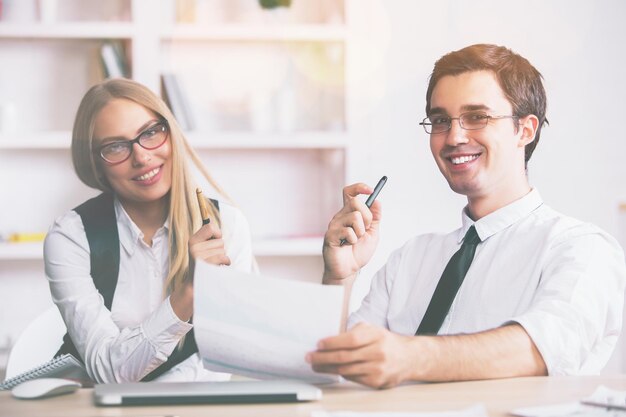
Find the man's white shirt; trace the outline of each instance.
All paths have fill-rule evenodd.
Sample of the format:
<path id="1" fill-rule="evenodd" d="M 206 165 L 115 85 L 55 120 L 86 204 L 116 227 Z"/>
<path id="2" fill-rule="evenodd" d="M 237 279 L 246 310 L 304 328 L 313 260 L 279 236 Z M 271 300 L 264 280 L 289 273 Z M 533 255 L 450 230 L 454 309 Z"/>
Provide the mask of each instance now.
<path id="1" fill-rule="evenodd" d="M 413 335 L 420 324 L 447 262 L 459 248 L 469 227 L 474 225 L 481 240 L 472 263 L 439 332 L 440 335 L 481 332 L 513 322 L 522 325 L 541 353 L 550 375 L 598 373 L 608 361 L 621 331 L 626 269 L 623 250 L 615 240 L 596 226 L 565 216 L 544 205 L 538 191 L 533 190 L 524 197 L 474 222 L 468 216 L 464 208 L 462 215 L 462 227 L 449 234 L 428 234 L 415 237 L 392 253 L 387 263 L 373 278 L 371 289 L 359 309 L 349 317 L 348 327 L 362 321 L 381 326 L 400 334 Z"/>

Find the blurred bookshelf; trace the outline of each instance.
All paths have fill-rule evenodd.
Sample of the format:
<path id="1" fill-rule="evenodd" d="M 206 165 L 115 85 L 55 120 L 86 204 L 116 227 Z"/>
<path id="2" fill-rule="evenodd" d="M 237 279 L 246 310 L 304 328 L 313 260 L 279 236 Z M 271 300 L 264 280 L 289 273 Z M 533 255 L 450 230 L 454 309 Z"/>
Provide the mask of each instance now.
<path id="1" fill-rule="evenodd" d="M 349 47 L 348 0 L 299 0 L 286 7 L 263 9 L 258 1 L 207 0 L 113 0 L 105 3 L 92 0 L 26 0 L 2 3 L 0 22 L 0 91 L 0 110 L 11 107 L 9 119 L 0 126 L 0 173 L 7 178 L 20 178 L 1 187 L 0 198 L 7 203 L 0 224 L 0 234 L 23 230 L 46 230 L 54 218 L 95 194 L 74 179 L 69 151 L 73 118 L 81 98 L 88 88 L 113 72 L 116 64 L 131 77 L 164 96 L 163 74 L 174 74 L 180 95 L 188 102 L 186 117 L 193 122 L 185 134 L 194 149 L 248 218 L 252 230 L 255 255 L 264 257 L 321 256 L 321 238 L 331 217 L 341 207 L 341 190 L 349 177 L 351 136 L 346 114 L 349 97 L 346 63 Z M 41 244 L 23 243 L 18 244 L 0 243 L 0 261 L 41 259 Z M 37 194 L 25 198 L 24 189 L 39 190 Z M 60 185 L 42 187 L 42 183 Z"/>

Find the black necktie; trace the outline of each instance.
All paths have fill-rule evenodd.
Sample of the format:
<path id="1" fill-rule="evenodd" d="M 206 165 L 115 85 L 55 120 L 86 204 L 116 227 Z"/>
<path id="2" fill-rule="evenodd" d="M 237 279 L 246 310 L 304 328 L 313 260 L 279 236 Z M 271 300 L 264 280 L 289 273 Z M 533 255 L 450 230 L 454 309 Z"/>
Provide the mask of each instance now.
<path id="1" fill-rule="evenodd" d="M 416 332 L 416 335 L 433 335 L 437 334 L 446 316 L 457 293 L 472 262 L 476 248 L 480 241 L 474 226 L 471 226 L 465 236 L 461 247 L 451 258 L 446 266 L 420 325 Z"/>

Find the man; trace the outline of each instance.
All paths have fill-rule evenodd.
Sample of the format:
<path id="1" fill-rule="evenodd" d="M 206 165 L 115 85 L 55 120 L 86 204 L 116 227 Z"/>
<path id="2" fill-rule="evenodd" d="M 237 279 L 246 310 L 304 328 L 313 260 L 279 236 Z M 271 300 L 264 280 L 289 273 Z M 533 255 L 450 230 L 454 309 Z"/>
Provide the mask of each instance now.
<path id="1" fill-rule="evenodd" d="M 446 235 L 432 234 L 417 236 L 395 251 L 373 279 L 371 289 L 358 311 L 349 316 L 347 332 L 319 341 L 318 350 L 306 356 L 316 371 L 334 373 L 372 387 L 386 388 L 408 380 L 447 381 L 538 375 L 598 373 L 610 357 L 620 332 L 626 269 L 623 252 L 615 240 L 596 227 L 559 214 L 544 204 L 538 192 L 529 183 L 525 167 L 539 140 L 541 129 L 545 122 L 546 98 L 540 74 L 526 59 L 505 48 L 492 45 L 474 45 L 445 55 L 435 65 L 427 91 L 426 116 L 421 124 L 430 135 L 431 150 L 439 168 L 453 191 L 467 196 L 468 203 L 462 213 L 462 227 Z M 373 192 L 365 183 L 344 187 L 344 207 L 333 218 L 324 239 L 324 284 L 345 285 L 347 297 L 360 268 L 368 262 L 376 248 L 382 211 L 378 201 L 369 210 L 357 196 Z"/>

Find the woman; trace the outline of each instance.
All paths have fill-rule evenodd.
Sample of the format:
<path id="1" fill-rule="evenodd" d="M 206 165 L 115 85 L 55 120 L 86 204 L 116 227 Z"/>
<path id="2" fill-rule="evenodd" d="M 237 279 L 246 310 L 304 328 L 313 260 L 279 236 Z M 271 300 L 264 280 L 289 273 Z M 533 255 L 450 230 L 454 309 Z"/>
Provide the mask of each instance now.
<path id="1" fill-rule="evenodd" d="M 145 87 L 131 80 L 113 79 L 94 86 L 86 94 L 79 107 L 74 124 L 71 149 L 75 171 L 83 183 L 104 193 L 55 220 L 46 238 L 44 248 L 45 266 L 53 298 L 69 330 L 62 351 L 79 355 L 92 379 L 101 383 L 155 380 L 221 380 L 229 376 L 204 370 L 192 336 L 193 289 L 191 263 L 196 259 L 249 272 L 253 265 L 248 224 L 240 211 L 230 205 L 210 200 L 211 222 L 203 226 L 196 196 L 196 186 L 190 174 L 188 156 L 215 190 L 224 196 L 185 139 L 175 119 L 162 100 Z"/>

